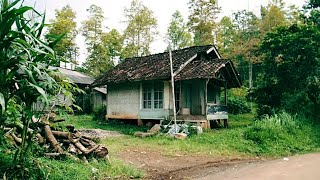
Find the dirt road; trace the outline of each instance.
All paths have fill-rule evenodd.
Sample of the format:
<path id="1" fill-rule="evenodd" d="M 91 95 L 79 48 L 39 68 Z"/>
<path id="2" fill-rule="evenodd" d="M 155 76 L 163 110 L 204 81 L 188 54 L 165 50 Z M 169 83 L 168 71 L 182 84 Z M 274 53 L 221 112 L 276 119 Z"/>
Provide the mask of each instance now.
<path id="1" fill-rule="evenodd" d="M 201 180 L 210 180 L 214 179 L 221 180 L 261 180 L 259 179 L 268 180 L 320 180 L 320 168 L 319 170 L 320 163 L 320 153 L 315 153 L 313 154 L 309 154 L 296 156 L 275 160 L 256 163 L 249 164 L 244 166 L 232 167 L 227 169 L 227 170 L 212 174 L 207 174 L 202 177 L 195 178 Z"/>

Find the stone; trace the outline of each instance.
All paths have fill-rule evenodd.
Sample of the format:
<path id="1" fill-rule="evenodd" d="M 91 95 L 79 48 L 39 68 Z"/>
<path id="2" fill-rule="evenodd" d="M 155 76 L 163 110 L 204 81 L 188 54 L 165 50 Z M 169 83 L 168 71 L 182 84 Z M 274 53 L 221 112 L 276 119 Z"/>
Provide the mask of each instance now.
<path id="1" fill-rule="evenodd" d="M 160 124 L 155 124 L 149 131 L 149 132 L 154 133 L 159 133 L 161 129 Z"/>
<path id="2" fill-rule="evenodd" d="M 134 136 L 141 137 L 149 137 L 153 135 L 154 135 L 154 133 L 148 132 L 136 132 L 135 131 Z"/>
<path id="3" fill-rule="evenodd" d="M 175 136 L 174 137 L 177 139 L 178 139 L 182 140 L 187 138 L 187 134 L 183 133 L 177 133 L 173 135 Z"/>

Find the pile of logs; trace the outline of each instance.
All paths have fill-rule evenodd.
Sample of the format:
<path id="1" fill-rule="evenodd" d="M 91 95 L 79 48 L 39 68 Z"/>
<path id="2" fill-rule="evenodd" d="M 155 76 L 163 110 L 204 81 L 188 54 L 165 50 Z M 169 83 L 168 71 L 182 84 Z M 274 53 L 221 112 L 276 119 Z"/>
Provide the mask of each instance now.
<path id="1" fill-rule="evenodd" d="M 68 131 L 63 131 L 59 128 L 55 127 L 55 123 L 60 122 L 65 120 L 55 120 L 55 116 L 54 112 L 49 114 L 38 119 L 34 118 L 32 119 L 33 123 L 31 124 L 37 124 L 33 127 L 29 127 L 27 132 L 28 136 L 35 136 L 35 140 L 43 147 L 45 152 L 44 155 L 48 157 L 57 158 L 61 158 L 68 157 L 74 159 L 80 159 L 86 163 L 88 162 L 88 158 L 108 159 L 108 150 L 105 146 L 96 144 L 97 139 L 92 137 L 82 135 L 75 129 L 73 125 L 66 125 L 65 127 Z M 11 142 L 16 146 L 21 145 L 22 141 L 21 135 L 23 127 L 23 125 L 18 123 L 11 124 L 9 128 L 4 128 L 7 130 L 6 135 L 7 138 L 11 139 Z"/>

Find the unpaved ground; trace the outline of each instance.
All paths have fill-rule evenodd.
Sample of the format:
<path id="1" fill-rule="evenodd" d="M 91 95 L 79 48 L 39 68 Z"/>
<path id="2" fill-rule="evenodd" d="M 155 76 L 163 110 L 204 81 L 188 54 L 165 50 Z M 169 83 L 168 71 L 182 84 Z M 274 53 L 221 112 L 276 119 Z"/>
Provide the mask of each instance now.
<path id="1" fill-rule="evenodd" d="M 146 175 L 144 179 L 154 179 L 158 180 L 165 179 L 186 179 L 209 180 L 213 179 L 224 180 L 254 180 L 258 179 L 271 180 L 320 180 L 320 172 L 319 168 L 320 162 L 320 153 L 309 154 L 290 157 L 276 160 L 248 159 L 239 158 L 227 159 L 219 159 L 215 157 L 202 156 L 196 155 L 197 156 L 179 154 L 175 154 L 171 156 L 166 156 L 156 149 L 146 149 L 138 147 L 131 147 L 126 150 L 117 154 L 117 157 L 134 166 L 145 171 Z M 96 136 L 101 138 L 123 136 L 122 134 L 112 131 L 95 130 L 85 130 L 80 133 L 90 133 L 87 135 Z"/>
<path id="2" fill-rule="evenodd" d="M 256 163 L 245 166 L 234 168 L 228 169 L 228 170 L 213 174 L 209 174 L 201 178 L 198 178 L 198 180 L 210 180 L 214 179 L 225 180 L 255 180 L 259 179 L 268 180 L 320 180 L 320 172 L 319 168 L 320 162 L 320 153 L 315 153 L 313 154 L 308 154 L 296 156 L 275 160 L 260 163 Z"/>
<path id="3" fill-rule="evenodd" d="M 242 166 L 257 162 L 262 160 L 252 159 L 219 159 L 211 157 L 201 156 L 197 156 L 183 155 L 177 154 L 173 156 L 163 156 L 160 151 L 136 148 L 134 149 L 127 149 L 126 151 L 119 154 L 118 157 L 119 158 L 125 161 L 125 162 L 145 171 L 147 176 L 143 179 L 194 179 L 198 178 L 223 171 L 229 168 Z"/>
<path id="4" fill-rule="evenodd" d="M 98 129 L 79 129 L 76 131 L 80 132 L 81 135 L 91 137 L 97 139 L 104 139 L 110 137 L 115 137 L 124 136 L 124 135 L 120 133 L 115 131 L 111 131 Z"/>

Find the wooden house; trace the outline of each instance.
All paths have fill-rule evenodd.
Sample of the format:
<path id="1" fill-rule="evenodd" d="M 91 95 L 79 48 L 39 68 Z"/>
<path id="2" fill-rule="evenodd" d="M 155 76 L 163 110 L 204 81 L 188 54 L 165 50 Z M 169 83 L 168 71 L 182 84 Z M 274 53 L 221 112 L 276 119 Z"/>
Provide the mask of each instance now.
<path id="1" fill-rule="evenodd" d="M 226 90 L 230 88 L 236 88 L 242 86 L 232 62 L 226 59 L 222 59 L 215 46 L 211 45 L 205 46 L 196 46 L 178 50 L 172 51 L 173 68 L 175 85 L 175 101 L 177 116 L 177 121 L 186 121 L 204 123 L 207 128 L 212 120 L 228 119 L 226 104 L 227 100 Z M 115 67 L 96 79 L 92 86 L 103 86 L 107 85 L 107 118 L 114 119 L 131 119 L 138 120 L 138 124 L 141 124 L 142 120 L 160 120 L 168 118 L 173 115 L 173 103 L 171 83 L 171 74 L 169 53 L 166 52 L 147 56 L 130 58 L 126 59 Z"/>

